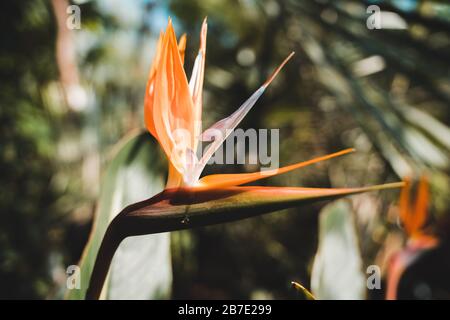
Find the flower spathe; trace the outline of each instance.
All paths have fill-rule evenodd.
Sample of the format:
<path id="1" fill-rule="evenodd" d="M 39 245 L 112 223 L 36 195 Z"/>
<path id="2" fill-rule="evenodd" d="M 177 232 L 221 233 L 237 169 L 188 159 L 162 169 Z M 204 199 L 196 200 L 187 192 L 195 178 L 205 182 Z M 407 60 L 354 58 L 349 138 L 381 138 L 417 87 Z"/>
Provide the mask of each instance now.
<path id="1" fill-rule="evenodd" d="M 294 54 L 293 51 L 256 91 L 230 116 L 219 121 L 202 133 L 202 95 L 206 53 L 207 20 L 203 22 L 200 35 L 200 47 L 195 60 L 191 77 L 188 81 L 183 65 L 187 38 L 183 35 L 178 43 L 170 18 L 165 32 L 161 32 L 158 42 L 156 53 L 150 71 L 145 94 L 144 109 L 145 121 L 147 129 L 158 141 L 169 160 L 169 173 L 166 188 L 192 187 L 199 188 L 219 188 L 236 186 L 290 171 L 304 166 L 352 152 L 352 148 L 304 162 L 269 171 L 262 172 L 235 174 L 218 174 L 199 178 L 207 162 L 228 136 L 238 125 L 260 97 L 282 68 Z M 201 141 L 212 141 L 199 160 L 196 155 Z"/>

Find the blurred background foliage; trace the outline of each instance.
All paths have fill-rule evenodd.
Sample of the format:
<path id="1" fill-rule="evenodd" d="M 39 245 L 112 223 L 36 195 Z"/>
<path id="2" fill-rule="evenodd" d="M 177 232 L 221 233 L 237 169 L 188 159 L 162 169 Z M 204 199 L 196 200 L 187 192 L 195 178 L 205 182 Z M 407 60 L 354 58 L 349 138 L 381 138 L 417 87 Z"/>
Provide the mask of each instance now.
<path id="1" fill-rule="evenodd" d="M 449 211 L 450 95 L 450 4 L 444 0 L 350 1 L 239 0 L 96 1 L 37 0 L 1 2 L 2 29 L 0 111 L 1 126 L 0 143 L 0 298 L 62 298 L 66 280 L 65 267 L 78 262 L 91 229 L 103 171 L 122 137 L 143 127 L 142 105 L 147 73 L 153 56 L 157 36 L 171 15 L 178 34 L 188 33 L 186 68 L 189 77 L 197 49 L 202 18 L 209 17 L 204 102 L 204 127 L 231 113 L 264 81 L 269 72 L 293 49 L 296 55 L 242 124 L 242 128 L 280 128 L 280 165 L 289 164 L 348 147 L 356 147 L 356 154 L 267 180 L 263 184 L 320 187 L 355 186 L 382 183 L 425 173 L 431 181 L 430 225 L 445 239 L 450 231 L 445 223 Z M 294 279 L 309 289 L 312 262 L 318 243 L 318 213 L 324 204 L 317 204 L 235 223 L 172 233 L 173 298 L 300 298 L 289 285 Z M 403 246 L 404 236 L 397 219 L 397 191 L 355 196 L 348 200 L 354 213 L 363 267 L 377 263 L 384 273 L 389 256 Z M 390 14 L 381 16 L 386 28 L 375 30 L 367 29 L 368 7 L 374 3 Z M 65 26 L 69 4 L 78 4 L 81 10 L 81 29 L 71 30 Z M 256 170 L 255 166 L 208 166 L 205 173 Z M 369 292 L 369 298 L 383 298 L 383 289 Z"/>

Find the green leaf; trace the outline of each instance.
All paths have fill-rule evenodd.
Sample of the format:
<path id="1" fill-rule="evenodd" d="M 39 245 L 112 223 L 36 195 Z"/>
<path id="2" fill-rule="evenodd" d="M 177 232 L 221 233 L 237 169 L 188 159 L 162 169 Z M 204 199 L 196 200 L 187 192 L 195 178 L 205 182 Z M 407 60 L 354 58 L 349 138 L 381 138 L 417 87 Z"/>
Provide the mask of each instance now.
<path id="1" fill-rule="evenodd" d="M 328 205 L 321 211 L 319 221 L 319 246 L 314 261 L 311 277 L 311 285 L 312 291 L 316 298 L 322 300 L 333 300 L 364 299 L 366 284 L 365 276 L 362 271 L 362 261 L 356 232 L 354 224 L 352 210 L 350 204 L 344 200 L 339 200 Z"/>
<path id="2" fill-rule="evenodd" d="M 161 191 L 164 187 L 165 169 L 158 146 L 148 133 L 142 133 L 128 138 L 118 147 L 118 151 L 108 166 L 103 177 L 101 193 L 91 235 L 79 264 L 81 273 L 81 286 L 80 290 L 73 289 L 68 292 L 67 299 L 84 299 L 93 267 L 101 241 L 109 224 L 122 209 L 128 205 L 147 198 Z M 103 297 L 113 299 L 136 299 L 169 298 L 172 278 L 171 271 L 170 244 L 169 234 L 161 234 L 130 238 L 122 242 L 115 255 L 111 265 L 110 273 L 103 292 Z"/>

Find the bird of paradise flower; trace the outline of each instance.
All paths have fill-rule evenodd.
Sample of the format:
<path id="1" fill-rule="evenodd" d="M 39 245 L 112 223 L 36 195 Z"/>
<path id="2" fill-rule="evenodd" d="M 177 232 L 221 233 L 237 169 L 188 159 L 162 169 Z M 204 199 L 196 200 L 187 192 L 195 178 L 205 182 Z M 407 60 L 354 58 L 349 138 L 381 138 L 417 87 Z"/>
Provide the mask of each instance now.
<path id="1" fill-rule="evenodd" d="M 200 177 L 207 162 L 246 115 L 294 53 L 290 54 L 274 71 L 256 92 L 251 95 L 237 110 L 228 117 L 219 121 L 201 134 L 202 96 L 206 51 L 207 22 L 205 18 L 201 30 L 199 51 L 195 60 L 191 77 L 188 82 L 183 65 L 187 37 L 182 36 L 178 43 L 170 18 L 166 30 L 160 34 L 156 52 L 150 71 L 145 93 L 144 114 L 146 127 L 159 143 L 168 159 L 168 177 L 165 190 L 150 199 L 129 206 L 116 216 L 108 227 L 97 255 L 86 297 L 93 300 L 99 297 L 113 255 L 122 240 L 128 236 L 132 236 L 177 230 L 238 220 L 296 206 L 302 203 L 336 198 L 347 195 L 402 186 L 402 182 L 359 188 L 314 188 L 246 186 L 241 185 L 280 174 L 355 151 L 348 149 L 277 169 L 252 173 L 230 174 L 217 174 Z M 199 160 L 195 155 L 201 141 L 210 141 L 210 144 Z"/>
<path id="2" fill-rule="evenodd" d="M 386 296 L 386 300 L 394 300 L 398 298 L 398 290 L 400 281 L 404 271 L 418 259 L 423 253 L 432 248 L 436 247 L 439 243 L 439 239 L 435 236 L 426 232 L 424 228 L 428 215 L 429 193 L 429 184 L 426 176 L 422 176 L 419 181 L 416 195 L 412 206 L 410 201 L 411 187 L 410 177 L 405 179 L 405 185 L 402 189 L 399 202 L 399 216 L 408 237 L 407 243 L 404 249 L 394 254 L 390 260 L 388 272 Z"/>

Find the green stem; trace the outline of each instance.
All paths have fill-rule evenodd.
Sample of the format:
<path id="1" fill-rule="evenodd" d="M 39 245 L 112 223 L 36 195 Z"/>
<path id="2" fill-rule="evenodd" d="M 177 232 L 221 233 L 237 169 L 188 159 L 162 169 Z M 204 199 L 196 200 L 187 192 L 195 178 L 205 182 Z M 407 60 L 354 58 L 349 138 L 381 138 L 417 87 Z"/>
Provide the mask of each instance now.
<path id="1" fill-rule="evenodd" d="M 103 286 L 113 257 L 117 249 L 125 236 L 118 232 L 117 224 L 116 220 L 113 220 L 107 229 L 99 249 L 91 276 L 88 289 L 87 290 L 85 298 L 87 300 L 99 300 Z"/>

